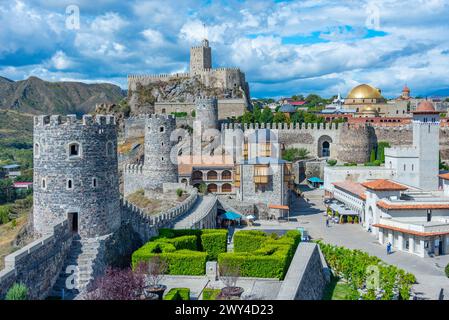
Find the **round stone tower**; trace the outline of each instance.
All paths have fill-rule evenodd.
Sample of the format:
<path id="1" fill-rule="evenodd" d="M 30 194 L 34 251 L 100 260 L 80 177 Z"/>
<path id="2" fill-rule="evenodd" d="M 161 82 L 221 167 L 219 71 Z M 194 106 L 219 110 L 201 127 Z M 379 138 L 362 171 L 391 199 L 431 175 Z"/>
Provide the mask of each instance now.
<path id="1" fill-rule="evenodd" d="M 372 127 L 364 124 L 356 124 L 354 125 L 344 124 L 340 132 L 339 142 L 338 149 L 338 160 L 345 162 L 349 162 L 364 163 L 369 161 L 370 157 L 371 150 L 373 146 L 371 135 Z"/>
<path id="2" fill-rule="evenodd" d="M 145 176 L 145 189 L 151 189 L 162 188 L 162 184 L 165 182 L 172 182 L 174 183 L 178 181 L 178 170 L 176 160 L 177 153 L 175 148 L 176 142 L 170 140 L 171 134 L 176 128 L 176 119 L 171 115 L 165 115 L 153 114 L 148 118 L 146 119 L 145 134 L 145 147 L 144 164 L 143 168 Z"/>
<path id="3" fill-rule="evenodd" d="M 196 115 L 195 120 L 201 122 L 201 127 L 203 131 L 207 129 L 218 129 L 218 108 L 217 99 L 214 97 L 197 97 L 195 102 L 196 110 Z"/>
<path id="4" fill-rule="evenodd" d="M 105 235 L 115 231 L 120 227 L 120 202 L 118 175 L 117 142 L 117 130 L 114 116 L 99 116 L 84 115 L 81 122 L 74 114 L 63 118 L 57 114 L 51 116 L 38 116 L 34 118 L 34 207 L 33 215 L 35 232 L 42 234 L 52 230 L 52 226 L 64 219 L 68 219 L 70 229 L 82 238 L 89 238 Z"/>

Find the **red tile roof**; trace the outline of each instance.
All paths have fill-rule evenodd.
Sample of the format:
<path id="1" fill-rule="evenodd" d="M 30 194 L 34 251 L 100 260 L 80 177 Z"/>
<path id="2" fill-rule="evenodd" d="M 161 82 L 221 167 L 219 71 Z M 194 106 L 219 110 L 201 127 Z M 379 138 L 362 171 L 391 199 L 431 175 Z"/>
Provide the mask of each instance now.
<path id="1" fill-rule="evenodd" d="M 346 180 L 347 181 L 341 181 L 333 183 L 333 185 L 340 189 L 342 189 L 349 192 L 362 199 L 362 200 L 366 200 L 366 193 L 365 195 L 366 188 L 359 183 L 354 182 Z"/>
<path id="2" fill-rule="evenodd" d="M 268 208 L 273 209 L 278 209 L 289 210 L 289 207 L 284 205 L 280 205 L 270 204 L 269 203 Z"/>
<path id="3" fill-rule="evenodd" d="M 402 232 L 408 234 L 420 236 L 433 236 L 444 235 L 449 234 L 449 232 L 422 232 L 405 229 L 391 226 L 380 224 L 373 224 L 374 227 L 376 227 L 390 230 Z"/>
<path id="4" fill-rule="evenodd" d="M 447 203 L 415 203 L 417 202 L 411 203 L 389 203 L 383 200 L 381 200 L 376 203 L 378 207 L 390 210 L 411 210 L 416 209 L 414 210 L 436 209 L 449 209 L 449 202 Z"/>
<path id="5" fill-rule="evenodd" d="M 377 191 L 404 191 L 408 189 L 409 188 L 405 186 L 386 179 L 378 179 L 376 180 L 370 181 L 362 183 L 362 184 L 365 188 Z"/>

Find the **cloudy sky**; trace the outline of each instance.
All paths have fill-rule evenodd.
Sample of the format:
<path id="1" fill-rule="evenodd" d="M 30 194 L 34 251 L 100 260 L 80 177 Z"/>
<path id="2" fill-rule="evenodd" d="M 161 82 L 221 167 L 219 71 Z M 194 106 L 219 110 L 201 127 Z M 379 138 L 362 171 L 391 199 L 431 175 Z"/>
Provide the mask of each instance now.
<path id="1" fill-rule="evenodd" d="M 197 1 L 176 0 L 154 1 L 135 0 L 131 1 L 89 0 L 0 0 L 0 76 L 19 81 L 33 75 L 48 80 L 76 80 L 88 82 L 111 82 L 127 88 L 126 74 L 184 72 L 188 70 L 189 48 L 207 35 L 213 49 L 213 66 L 238 66 L 245 72 L 253 97 L 284 96 L 301 93 L 306 94 L 313 92 L 327 96 L 341 92 L 345 96 L 349 89 L 359 83 L 368 83 L 380 88 L 387 97 L 398 96 L 405 83 L 412 89 L 412 94 L 426 94 L 449 87 L 449 0 L 408 0 L 358 1 L 354 0 L 272 1 L 249 0 Z"/>

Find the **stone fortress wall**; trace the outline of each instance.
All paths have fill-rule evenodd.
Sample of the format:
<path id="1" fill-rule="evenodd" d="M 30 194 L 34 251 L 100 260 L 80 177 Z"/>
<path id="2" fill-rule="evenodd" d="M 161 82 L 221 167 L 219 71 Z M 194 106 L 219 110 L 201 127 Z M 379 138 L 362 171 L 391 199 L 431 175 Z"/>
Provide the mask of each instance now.
<path id="1" fill-rule="evenodd" d="M 68 221 L 66 221 L 54 224 L 49 232 L 21 249 L 5 257 L 5 268 L 0 271 L 0 299 L 3 299 L 10 287 L 15 283 L 22 283 L 28 287 L 30 299 L 43 299 L 47 297 L 62 268 L 72 242 L 72 236 L 68 226 Z"/>
<path id="2" fill-rule="evenodd" d="M 265 128 L 277 130 L 280 143 L 286 148 L 305 148 L 310 152 L 310 156 L 317 157 L 323 157 L 323 142 L 329 142 L 330 146 L 330 158 L 336 159 L 343 162 L 352 162 L 363 163 L 369 161 L 371 149 L 381 141 L 388 141 L 391 146 L 412 145 L 412 129 L 411 124 L 396 126 L 392 126 L 380 124 L 340 124 L 336 123 L 306 124 L 290 124 L 284 123 L 262 124 L 251 124 L 225 123 L 221 125 L 222 135 L 228 134 L 232 136 L 234 130 L 242 130 L 246 136 L 260 128 Z M 449 160 L 449 126 L 442 126 L 440 129 L 440 152 L 442 160 Z"/>
<path id="3" fill-rule="evenodd" d="M 117 134 L 115 118 L 111 116 L 96 116 L 84 115 L 80 122 L 75 115 L 68 115 L 64 121 L 62 117 L 55 115 L 53 116 L 35 116 L 34 131 L 34 182 L 33 210 L 34 227 L 37 233 L 43 234 L 52 229 L 55 221 L 60 221 L 68 218 L 72 219 L 72 229 L 76 228 L 80 236 L 88 238 L 106 235 L 118 229 L 120 225 L 117 148 Z"/>

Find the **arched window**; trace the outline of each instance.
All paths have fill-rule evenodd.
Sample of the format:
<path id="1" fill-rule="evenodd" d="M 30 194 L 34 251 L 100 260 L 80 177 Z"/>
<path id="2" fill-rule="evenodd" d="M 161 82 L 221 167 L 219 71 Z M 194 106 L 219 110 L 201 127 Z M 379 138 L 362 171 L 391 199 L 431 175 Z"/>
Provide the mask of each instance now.
<path id="1" fill-rule="evenodd" d="M 79 143 L 75 142 L 69 144 L 69 157 L 79 157 L 81 154 L 81 147 Z"/>
<path id="2" fill-rule="evenodd" d="M 217 185 L 215 184 L 209 184 L 207 188 L 207 191 L 210 192 L 217 192 Z"/>
<path id="3" fill-rule="evenodd" d="M 224 193 L 228 193 L 232 191 L 232 187 L 231 184 L 227 183 L 225 184 L 223 184 L 221 188 L 222 192 Z"/>
<path id="4" fill-rule="evenodd" d="M 186 178 L 182 178 L 184 179 L 181 179 L 181 183 L 186 184 L 188 183 L 188 180 Z"/>
<path id="5" fill-rule="evenodd" d="M 42 178 L 41 183 L 41 185 L 42 189 L 46 189 L 47 185 L 46 184 L 46 178 Z"/>
<path id="6" fill-rule="evenodd" d="M 194 171 L 192 174 L 192 179 L 195 180 L 202 180 L 203 178 L 203 173 L 200 171 Z"/>
<path id="7" fill-rule="evenodd" d="M 222 180 L 231 180 L 232 176 L 231 172 L 228 170 L 224 170 L 221 175 L 222 176 Z"/>
<path id="8" fill-rule="evenodd" d="M 35 158 L 39 158 L 40 156 L 40 145 L 39 143 L 35 143 L 34 146 L 34 154 Z"/>
<path id="9" fill-rule="evenodd" d="M 213 170 L 209 171 L 207 173 L 207 180 L 217 180 L 218 176 L 217 172 Z"/>
<path id="10" fill-rule="evenodd" d="M 92 178 L 92 187 L 95 188 L 97 187 L 97 178 L 93 177 L 95 178 Z"/>

